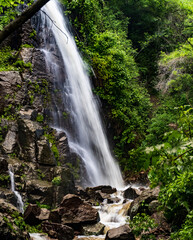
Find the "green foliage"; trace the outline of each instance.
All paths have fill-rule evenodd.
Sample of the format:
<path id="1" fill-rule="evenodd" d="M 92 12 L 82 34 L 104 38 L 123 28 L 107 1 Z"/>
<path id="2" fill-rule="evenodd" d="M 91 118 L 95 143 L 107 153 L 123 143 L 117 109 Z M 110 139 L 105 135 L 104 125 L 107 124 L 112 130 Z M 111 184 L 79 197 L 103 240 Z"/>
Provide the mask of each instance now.
<path id="1" fill-rule="evenodd" d="M 140 214 L 137 214 L 129 223 L 130 228 L 131 226 L 132 232 L 136 235 L 134 236 L 139 236 L 140 234 L 145 232 L 146 233 L 150 232 L 153 228 L 157 227 L 157 224 L 156 224 L 154 219 L 153 219 L 149 216 L 144 213 Z M 149 234 L 148 236 L 149 238 L 147 239 L 153 239 L 155 238 L 150 238 Z M 145 239 L 143 236 L 141 239 Z"/>
<path id="2" fill-rule="evenodd" d="M 171 239 L 176 240 L 191 240 L 193 235 L 193 211 L 190 211 L 190 212 L 187 216 L 185 223 L 183 224 L 181 229 L 176 233 L 174 233 L 171 235 Z"/>
<path id="3" fill-rule="evenodd" d="M 61 184 L 61 177 L 59 176 L 55 177 L 54 177 L 52 181 L 52 184 L 58 186 L 62 185 Z"/>
<path id="4" fill-rule="evenodd" d="M 16 70 L 16 67 L 12 64 L 14 60 L 14 57 L 13 52 L 10 47 L 8 47 L 0 49 L 0 71 L 7 71 Z"/>
<path id="5" fill-rule="evenodd" d="M 53 133 L 49 133 L 49 134 L 47 133 L 43 135 L 48 139 L 48 140 L 51 146 L 51 149 L 57 162 L 58 167 L 60 165 L 59 158 L 59 152 L 56 145 L 56 141 L 54 136 Z"/>
<path id="6" fill-rule="evenodd" d="M 20 72 L 24 72 L 24 71 L 26 68 L 30 70 L 31 72 L 32 70 L 32 64 L 30 62 L 26 63 L 25 64 L 23 60 L 18 60 L 12 65 L 15 66 Z"/>
<path id="7" fill-rule="evenodd" d="M 44 120 L 44 118 L 42 114 L 38 113 L 36 120 L 38 122 L 43 122 Z"/>
<path id="8" fill-rule="evenodd" d="M 41 208 L 45 208 L 49 210 L 51 210 L 51 206 L 44 204 L 39 203 L 41 202 L 36 201 L 37 206 Z"/>
<path id="9" fill-rule="evenodd" d="M 3 28 L 3 27 L 13 20 L 20 14 L 18 7 L 19 6 L 23 5 L 25 1 L 25 5 L 26 4 L 29 5 L 34 1 L 30 0 L 24 1 L 22 0 L 0 0 L 0 32 Z"/>
<path id="10" fill-rule="evenodd" d="M 193 109 L 187 106 L 177 108 L 178 112 L 177 128 L 165 133 L 162 144 L 153 146 L 147 150 L 150 158 L 154 157 L 155 161 L 154 166 L 151 167 L 149 174 L 149 178 L 151 182 L 152 187 L 159 185 L 161 186 L 159 200 L 162 205 L 162 207 L 169 222 L 173 223 L 173 229 L 174 233 L 173 236 L 182 236 L 183 230 L 185 235 L 186 229 L 190 228 L 190 220 L 193 208 L 192 200 L 193 196 L 193 144 L 192 140 L 193 126 Z M 181 239 L 180 237 L 175 239 Z M 186 239 L 191 239 L 189 238 L 183 238 Z"/>

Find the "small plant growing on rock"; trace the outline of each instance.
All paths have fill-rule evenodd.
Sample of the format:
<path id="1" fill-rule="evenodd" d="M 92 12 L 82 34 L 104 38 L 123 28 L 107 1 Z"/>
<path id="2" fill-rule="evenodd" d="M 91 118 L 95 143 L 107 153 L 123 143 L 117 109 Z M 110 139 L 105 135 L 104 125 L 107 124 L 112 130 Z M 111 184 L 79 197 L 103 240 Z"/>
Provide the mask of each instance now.
<path id="1" fill-rule="evenodd" d="M 59 176 L 55 177 L 54 177 L 52 181 L 52 184 L 58 186 L 61 184 L 61 177 Z"/>
<path id="2" fill-rule="evenodd" d="M 44 118 L 42 114 L 38 114 L 37 118 L 36 119 L 37 122 L 43 122 L 44 120 Z"/>
<path id="3" fill-rule="evenodd" d="M 154 220 L 150 216 L 145 214 L 146 213 L 141 213 L 143 214 L 137 214 L 130 223 L 131 224 L 129 224 L 132 229 L 134 234 L 137 236 L 141 235 L 143 233 L 147 233 L 149 232 L 156 227 L 157 227 L 157 225 Z M 149 238 L 147 239 L 153 239 L 148 235 Z M 140 238 L 142 239 L 146 239 L 144 237 Z"/>

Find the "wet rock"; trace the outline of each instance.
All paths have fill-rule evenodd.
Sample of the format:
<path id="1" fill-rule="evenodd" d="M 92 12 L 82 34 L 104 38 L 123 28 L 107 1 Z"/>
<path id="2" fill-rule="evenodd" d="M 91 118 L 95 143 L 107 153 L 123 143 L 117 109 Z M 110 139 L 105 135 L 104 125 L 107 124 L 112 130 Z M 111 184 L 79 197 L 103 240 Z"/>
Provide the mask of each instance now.
<path id="1" fill-rule="evenodd" d="M 25 229 L 21 231 L 20 229 L 16 224 L 15 226 L 15 221 L 17 217 L 18 216 L 22 217 L 21 216 L 17 209 L 11 204 L 7 202 L 3 199 L 0 199 L 0 239 L 5 240 L 25 240 L 30 239 L 29 235 L 25 230 Z"/>
<path id="2" fill-rule="evenodd" d="M 153 189 L 148 189 L 143 191 L 141 195 L 134 200 L 131 204 L 129 211 L 129 215 L 131 219 L 138 213 L 142 213 L 144 212 L 148 214 L 150 214 L 148 207 L 148 206 L 152 201 L 157 200 L 159 193 L 160 190 L 159 187 L 157 187 Z"/>
<path id="3" fill-rule="evenodd" d="M 130 199 L 133 200 L 139 196 L 139 195 L 136 190 L 136 189 L 130 187 L 128 188 L 124 191 L 124 198 Z"/>
<path id="4" fill-rule="evenodd" d="M 54 211 L 51 212 L 49 220 L 52 222 L 60 222 L 60 220 L 62 224 L 71 224 L 90 223 L 97 223 L 99 220 L 99 215 L 97 210 L 93 208 L 92 207 L 91 205 L 85 202 L 80 198 L 77 196 L 73 194 L 67 194 L 63 199 L 61 203 L 59 208 Z"/>
<path id="5" fill-rule="evenodd" d="M 104 231 L 105 225 L 103 225 L 103 224 L 99 222 L 95 224 L 83 225 L 82 227 L 83 231 L 82 229 L 82 234 L 87 236 L 92 235 L 99 236 L 97 235 L 102 235 Z"/>
<path id="6" fill-rule="evenodd" d="M 96 191 L 100 190 L 102 193 L 111 194 L 115 193 L 117 191 L 116 188 L 112 188 L 111 186 L 107 185 L 103 185 L 99 186 L 85 189 L 87 190 L 88 189 L 89 190 Z"/>
<path id="7" fill-rule="evenodd" d="M 105 239 L 106 240 L 135 240 L 134 233 L 133 235 L 132 231 L 128 225 L 125 225 L 117 228 L 111 229 L 107 232 Z"/>
<path id="8" fill-rule="evenodd" d="M 98 203 L 99 202 L 103 202 L 105 198 L 109 200 L 108 203 L 111 203 L 116 202 L 116 199 L 112 200 L 113 199 L 110 194 L 112 194 L 116 192 L 116 189 L 111 187 L 112 186 L 110 186 L 106 185 L 108 186 L 103 185 L 105 186 L 90 187 L 86 188 L 86 195 L 87 195 L 90 197 L 86 200 L 90 199 L 89 201 L 94 204 Z"/>
<path id="9" fill-rule="evenodd" d="M 54 238 L 60 240 L 72 240 L 74 237 L 74 232 L 72 228 L 68 226 L 61 224 L 47 222 L 43 222 L 45 223 L 42 223 L 42 227 L 43 231 L 47 233 L 51 238 Z"/>

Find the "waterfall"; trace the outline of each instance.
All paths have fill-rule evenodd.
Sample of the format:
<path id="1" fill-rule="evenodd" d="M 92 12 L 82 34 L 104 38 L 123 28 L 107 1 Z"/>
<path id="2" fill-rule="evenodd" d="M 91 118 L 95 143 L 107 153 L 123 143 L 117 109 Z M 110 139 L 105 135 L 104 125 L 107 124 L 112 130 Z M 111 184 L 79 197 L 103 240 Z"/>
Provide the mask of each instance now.
<path id="1" fill-rule="evenodd" d="M 56 103 L 56 110 L 54 114 L 54 127 L 59 128 L 66 132 L 71 150 L 80 156 L 83 162 L 84 169 L 86 170 L 85 177 L 86 186 L 109 185 L 120 189 L 124 186 L 122 176 L 118 164 L 112 156 L 102 124 L 96 99 L 92 92 L 91 84 L 88 76 L 86 67 L 77 49 L 74 39 L 69 30 L 67 20 L 64 18 L 62 10 L 57 0 L 52 0 L 44 6 L 41 12 L 41 21 L 42 35 L 44 39 L 44 46 L 43 50 L 47 64 L 48 69 L 52 72 L 59 88 L 63 95 L 63 104 L 65 107 L 65 111 L 69 113 L 70 117 L 71 131 L 64 129 L 61 123 L 61 119 L 62 113 Z M 60 64 L 58 65 L 55 59 L 56 52 L 59 52 L 60 58 L 59 60 Z M 61 71 L 60 67 L 63 63 L 64 69 Z"/>
<path id="2" fill-rule="evenodd" d="M 15 190 L 15 185 L 14 174 L 13 170 L 12 165 L 9 165 L 9 169 L 8 169 L 10 177 L 11 185 L 11 190 L 14 194 L 17 200 L 17 207 L 21 213 L 24 213 L 24 206 L 21 195 L 20 195 L 18 191 Z"/>

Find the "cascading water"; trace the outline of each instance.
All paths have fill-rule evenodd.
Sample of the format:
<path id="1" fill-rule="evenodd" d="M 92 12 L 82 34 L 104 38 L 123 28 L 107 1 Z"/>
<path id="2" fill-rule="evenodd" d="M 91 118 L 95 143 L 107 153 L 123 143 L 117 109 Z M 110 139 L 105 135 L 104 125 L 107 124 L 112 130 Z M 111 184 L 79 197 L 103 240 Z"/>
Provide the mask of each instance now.
<path id="1" fill-rule="evenodd" d="M 63 94 L 63 104 L 68 107 L 67 112 L 70 112 L 71 125 L 74 131 L 64 131 L 67 133 L 70 149 L 81 157 L 88 176 L 86 180 L 86 186 L 106 185 L 110 185 L 119 189 L 124 187 L 123 181 L 119 167 L 112 156 L 109 147 L 102 125 L 97 104 L 93 95 L 90 82 L 87 73 L 85 66 L 78 51 L 74 40 L 68 29 L 67 24 L 59 4 L 56 0 L 50 0 L 42 10 L 41 15 L 41 24 L 44 41 L 45 46 L 43 50 L 45 54 L 48 68 L 55 76 L 55 80 Z M 59 51 L 59 55 L 61 56 L 60 67 L 62 63 L 65 69 L 65 76 L 61 74 L 59 65 L 53 61 L 56 51 Z M 61 112 L 59 110 L 54 113 L 54 128 L 62 128 L 60 121 Z M 48 32 L 52 34 L 53 38 L 48 38 Z"/>
<path id="2" fill-rule="evenodd" d="M 9 165 L 9 169 L 8 169 L 10 177 L 11 185 L 11 191 L 14 193 L 17 200 L 17 207 L 21 213 L 24 213 L 24 206 L 21 195 L 20 195 L 18 191 L 15 190 L 15 183 L 14 174 L 13 170 L 12 165 Z"/>

